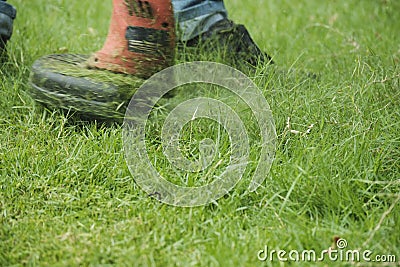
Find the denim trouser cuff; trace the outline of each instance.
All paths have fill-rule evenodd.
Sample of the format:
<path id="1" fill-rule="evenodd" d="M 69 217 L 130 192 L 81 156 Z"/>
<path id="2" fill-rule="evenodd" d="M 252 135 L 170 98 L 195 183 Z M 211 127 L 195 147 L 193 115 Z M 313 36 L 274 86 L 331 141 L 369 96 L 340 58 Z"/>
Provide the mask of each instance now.
<path id="1" fill-rule="evenodd" d="M 178 36 L 181 41 L 186 41 L 191 39 L 207 31 L 212 25 L 221 20 L 227 17 L 227 12 L 225 8 L 224 4 L 222 0 L 172 0 L 174 11 L 175 19 L 178 25 Z"/>
<path id="2" fill-rule="evenodd" d="M 0 13 L 4 14 L 8 16 L 12 19 L 15 19 L 16 15 L 16 10 L 13 6 L 9 4 L 4 1 L 0 1 Z"/>

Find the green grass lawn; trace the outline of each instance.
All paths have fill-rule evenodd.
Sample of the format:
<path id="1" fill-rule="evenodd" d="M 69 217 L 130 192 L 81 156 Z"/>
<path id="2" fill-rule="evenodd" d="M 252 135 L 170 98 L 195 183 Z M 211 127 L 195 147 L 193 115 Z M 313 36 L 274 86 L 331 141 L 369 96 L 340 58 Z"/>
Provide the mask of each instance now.
<path id="1" fill-rule="evenodd" d="M 0 266 L 97 266 L 101 265 L 140 266 L 296 266 L 300 263 L 261 262 L 256 255 L 267 246 L 271 250 L 314 250 L 318 252 L 330 247 L 335 236 L 347 239 L 348 249 L 371 250 L 374 255 L 395 255 L 397 263 L 362 263 L 371 266 L 400 265 L 400 14 L 400 2 L 395 0 L 345 1 L 232 0 L 226 2 L 231 18 L 246 25 L 259 45 L 274 56 L 277 67 L 260 66 L 252 79 L 259 85 L 273 112 L 278 138 L 276 158 L 264 184 L 253 194 L 245 190 L 250 180 L 251 167 L 238 187 L 214 204 L 195 208 L 182 208 L 165 205 L 150 197 L 137 186 L 127 167 L 122 150 L 122 127 L 117 125 L 106 126 L 94 123 L 77 123 L 70 115 L 37 106 L 27 93 L 30 67 L 37 58 L 50 53 L 89 53 L 101 48 L 108 29 L 111 1 L 9 0 L 19 9 L 13 37 L 9 47 L 10 60 L 0 68 Z M 321 262 L 301 263 L 306 266 L 343 266 L 345 262 Z M 194 139 L 204 138 L 204 132 L 187 127 L 187 134 Z M 167 106 L 153 120 L 155 127 L 166 117 Z M 149 141 L 157 145 L 157 130 L 149 134 Z M 162 157 L 160 150 L 154 149 L 152 158 Z M 183 97 L 178 95 L 170 103 L 179 102 Z M 161 165 L 160 171 L 169 172 L 168 166 Z M 257 160 L 257 149 L 250 155 Z M 317 74 L 315 80 L 305 72 Z"/>

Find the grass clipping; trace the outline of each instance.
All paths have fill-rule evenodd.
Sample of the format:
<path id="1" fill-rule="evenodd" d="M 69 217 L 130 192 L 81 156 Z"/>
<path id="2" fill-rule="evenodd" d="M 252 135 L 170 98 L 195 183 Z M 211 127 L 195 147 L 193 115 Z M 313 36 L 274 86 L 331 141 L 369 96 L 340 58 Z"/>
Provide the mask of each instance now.
<path id="1" fill-rule="evenodd" d="M 90 56 L 82 55 L 74 55 L 73 59 L 71 58 L 70 64 L 65 64 L 59 65 L 55 64 L 50 67 L 59 73 L 67 76 L 80 77 L 85 78 L 91 80 L 95 82 L 99 82 L 112 84 L 119 87 L 124 86 L 122 87 L 128 86 L 131 88 L 139 88 L 143 84 L 145 80 L 139 77 L 132 75 L 120 73 L 116 73 L 106 70 L 99 69 L 93 68 L 88 68 L 86 62 Z"/>

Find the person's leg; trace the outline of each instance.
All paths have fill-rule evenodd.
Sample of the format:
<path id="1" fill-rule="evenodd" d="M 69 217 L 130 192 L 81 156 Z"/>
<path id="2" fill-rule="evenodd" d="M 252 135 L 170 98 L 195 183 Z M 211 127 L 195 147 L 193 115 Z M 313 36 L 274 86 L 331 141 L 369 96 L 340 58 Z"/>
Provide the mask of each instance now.
<path id="1" fill-rule="evenodd" d="M 0 0 L 0 54 L 2 53 L 8 40 L 11 38 L 13 27 L 13 20 L 16 16 L 16 10 L 13 6 L 9 4 L 4 0 Z"/>
<path id="2" fill-rule="evenodd" d="M 223 0 L 172 0 L 172 2 L 179 40 L 185 49 L 190 47 L 195 49 L 200 48 L 200 52 L 196 51 L 192 54 L 198 55 L 205 51 L 215 53 L 227 64 L 238 66 L 246 62 L 254 66 L 260 63 L 273 63 L 271 57 L 260 49 L 251 37 L 244 25 L 237 24 L 228 19 L 228 15 L 224 5 Z"/>
<path id="3" fill-rule="evenodd" d="M 211 26 L 220 21 L 227 18 L 227 12 L 225 8 L 224 4 L 222 0 L 172 0 L 172 4 L 174 9 L 174 13 L 175 19 L 178 25 L 178 36 L 181 41 L 187 41 L 209 30 Z"/>

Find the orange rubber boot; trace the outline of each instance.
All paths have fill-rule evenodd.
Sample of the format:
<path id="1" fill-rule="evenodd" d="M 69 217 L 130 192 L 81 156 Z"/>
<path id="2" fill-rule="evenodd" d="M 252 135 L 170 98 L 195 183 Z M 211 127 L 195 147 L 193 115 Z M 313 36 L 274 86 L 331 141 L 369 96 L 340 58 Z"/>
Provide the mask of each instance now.
<path id="1" fill-rule="evenodd" d="M 113 11 L 108 36 L 106 41 L 102 49 L 91 56 L 87 63 L 89 67 L 110 70 L 110 71 L 136 75 L 140 77 L 147 78 L 159 71 L 173 64 L 175 41 L 175 26 L 171 1 L 167 0 L 113 0 Z"/>

